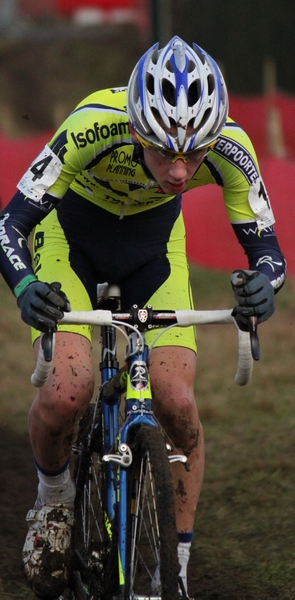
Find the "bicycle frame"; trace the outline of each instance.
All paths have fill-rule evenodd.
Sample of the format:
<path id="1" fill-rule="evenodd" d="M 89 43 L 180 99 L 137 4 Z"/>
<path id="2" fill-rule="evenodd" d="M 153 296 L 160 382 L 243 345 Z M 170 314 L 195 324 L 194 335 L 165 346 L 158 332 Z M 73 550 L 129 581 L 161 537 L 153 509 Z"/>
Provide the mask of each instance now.
<path id="1" fill-rule="evenodd" d="M 110 524 L 117 517 L 119 566 L 119 586 L 124 586 L 127 574 L 126 553 L 127 507 L 127 469 L 132 461 L 131 451 L 128 446 L 129 436 L 131 428 L 141 423 L 155 426 L 159 426 L 154 416 L 152 408 L 152 396 L 147 364 L 148 358 L 148 346 L 144 344 L 142 350 L 138 349 L 137 337 L 134 332 L 130 337 L 130 355 L 128 359 L 127 380 L 125 406 L 125 416 L 122 427 L 119 426 L 119 405 L 122 392 L 116 393 L 108 400 L 102 391 L 101 399 L 102 403 L 101 408 L 104 426 L 103 437 L 103 461 L 107 463 L 105 478 L 105 501 L 106 519 Z M 118 371 L 118 365 L 116 355 L 116 330 L 111 327 L 102 327 L 102 349 L 103 359 L 100 366 L 103 387 Z M 115 447 L 116 453 L 108 453 Z M 114 481 L 117 481 L 117 491 L 114 485 Z M 114 465 L 118 465 L 115 473 Z M 115 507 L 117 507 L 117 515 L 115 515 Z"/>

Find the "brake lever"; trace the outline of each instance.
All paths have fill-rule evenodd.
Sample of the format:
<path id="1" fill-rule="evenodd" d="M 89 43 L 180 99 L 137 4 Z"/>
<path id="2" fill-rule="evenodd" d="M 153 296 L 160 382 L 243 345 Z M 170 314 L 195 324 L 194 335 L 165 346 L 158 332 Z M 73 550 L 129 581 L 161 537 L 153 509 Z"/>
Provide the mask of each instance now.
<path id="1" fill-rule="evenodd" d="M 257 316 L 249 316 L 249 329 L 250 337 L 251 353 L 254 360 L 257 361 L 260 359 L 260 345 L 258 336 L 257 323 Z M 258 272 L 254 271 L 241 270 L 237 270 L 232 273 L 231 278 L 231 282 L 234 289 L 242 286 L 252 279 L 258 276 Z"/>
<path id="2" fill-rule="evenodd" d="M 257 361 L 260 359 L 260 345 L 258 336 L 257 323 L 257 317 L 255 316 L 250 316 L 249 319 L 250 327 L 249 329 L 250 337 L 251 353 L 254 360 Z"/>
<path id="3" fill-rule="evenodd" d="M 41 343 L 43 352 L 44 360 L 47 362 L 51 362 L 53 353 L 53 336 L 54 330 L 55 329 L 51 328 L 46 332 L 45 332 L 41 338 Z"/>

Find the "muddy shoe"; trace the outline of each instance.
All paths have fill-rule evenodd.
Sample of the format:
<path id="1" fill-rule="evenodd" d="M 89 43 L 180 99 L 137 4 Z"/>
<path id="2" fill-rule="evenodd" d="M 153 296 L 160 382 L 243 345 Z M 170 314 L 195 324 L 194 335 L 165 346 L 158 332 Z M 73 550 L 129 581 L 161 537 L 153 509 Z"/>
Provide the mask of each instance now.
<path id="1" fill-rule="evenodd" d="M 68 566 L 70 550 L 71 532 L 73 521 L 73 512 L 60 505 L 55 506 L 45 506 L 40 510 L 30 510 L 27 515 L 26 519 L 29 527 L 23 550 L 23 568 L 28 582 L 36 595 L 44 600 L 56 600 L 62 593 L 67 585 L 68 577 Z"/>

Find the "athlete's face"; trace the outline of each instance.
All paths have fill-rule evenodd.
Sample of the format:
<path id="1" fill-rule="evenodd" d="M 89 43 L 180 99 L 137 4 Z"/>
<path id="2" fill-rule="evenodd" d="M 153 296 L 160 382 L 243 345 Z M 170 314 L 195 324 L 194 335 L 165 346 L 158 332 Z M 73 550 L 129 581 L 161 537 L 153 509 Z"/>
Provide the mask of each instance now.
<path id="1" fill-rule="evenodd" d="M 207 150 L 198 151 L 198 156 L 195 156 L 193 160 L 186 160 L 180 156 L 174 156 L 174 152 L 169 158 L 168 152 L 164 154 L 156 149 L 152 148 L 144 148 L 144 158 L 146 165 L 163 191 L 168 194 L 178 194 L 184 192 L 188 183 L 205 158 Z"/>
<path id="2" fill-rule="evenodd" d="M 184 154 L 160 150 L 155 147 L 147 147 L 143 149 L 145 164 L 164 193 L 171 194 L 178 194 L 184 192 L 190 180 L 203 161 L 209 149 L 198 150 Z M 139 140 L 133 127 L 130 124 L 130 131 L 134 142 L 139 143 Z"/>

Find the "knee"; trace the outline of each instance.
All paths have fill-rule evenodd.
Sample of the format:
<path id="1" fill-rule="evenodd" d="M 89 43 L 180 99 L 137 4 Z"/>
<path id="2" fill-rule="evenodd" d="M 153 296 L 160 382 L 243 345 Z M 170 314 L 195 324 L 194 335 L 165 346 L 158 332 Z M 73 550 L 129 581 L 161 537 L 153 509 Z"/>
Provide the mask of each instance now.
<path id="1" fill-rule="evenodd" d="M 63 428 L 76 424 L 83 414 L 92 398 L 94 387 L 94 380 L 89 378 L 85 381 L 81 380 L 74 381 L 72 380 L 68 381 L 64 380 L 59 381 L 53 380 L 46 385 L 46 389 L 40 391 L 38 396 L 35 402 L 34 411 L 38 413 L 40 418 L 51 430 Z"/>
<path id="2" fill-rule="evenodd" d="M 75 417 L 79 419 L 87 407 L 92 397 L 94 389 L 94 385 L 92 381 L 82 382 L 84 381 L 78 381 L 75 385 L 71 384 L 67 385 L 66 382 L 52 387 L 52 390 L 48 401 L 52 411 L 57 411 L 62 418 L 69 419 Z"/>

